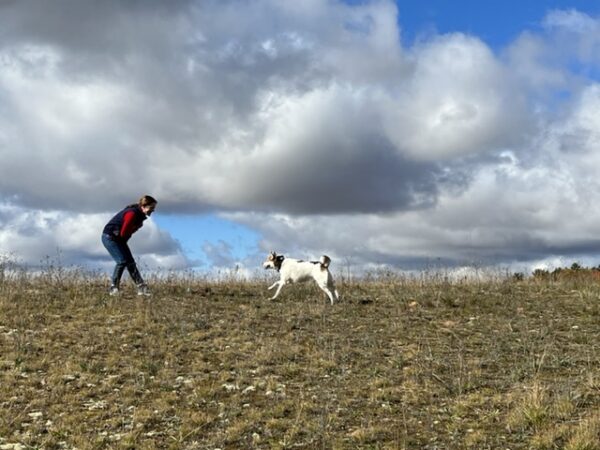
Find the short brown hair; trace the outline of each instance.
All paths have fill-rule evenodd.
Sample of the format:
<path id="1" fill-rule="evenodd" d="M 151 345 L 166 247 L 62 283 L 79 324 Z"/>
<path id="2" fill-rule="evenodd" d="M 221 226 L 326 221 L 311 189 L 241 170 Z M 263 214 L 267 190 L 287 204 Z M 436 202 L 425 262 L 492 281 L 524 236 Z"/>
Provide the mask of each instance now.
<path id="1" fill-rule="evenodd" d="M 128 207 L 126 208 L 131 208 L 136 206 L 143 207 L 152 205 L 156 205 L 158 203 L 156 199 L 149 195 L 144 195 L 139 199 L 138 203 L 134 203 L 126 206 Z"/>
<path id="2" fill-rule="evenodd" d="M 151 196 L 149 195 L 145 195 L 140 198 L 138 205 L 141 207 L 155 205 L 157 204 L 157 200 Z"/>

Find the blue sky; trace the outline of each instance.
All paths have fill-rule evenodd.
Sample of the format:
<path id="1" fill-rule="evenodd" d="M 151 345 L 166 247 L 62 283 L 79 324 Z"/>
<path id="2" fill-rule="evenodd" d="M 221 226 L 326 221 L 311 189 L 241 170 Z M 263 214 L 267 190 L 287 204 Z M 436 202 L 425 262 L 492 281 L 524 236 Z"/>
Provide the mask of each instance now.
<path id="1" fill-rule="evenodd" d="M 521 33 L 525 31 L 539 32 L 541 28 L 541 22 L 548 11 L 555 9 L 575 9 L 593 15 L 598 15 L 600 11 L 600 3 L 591 0 L 555 1 L 518 1 L 512 0 L 491 2 L 474 0 L 439 0 L 435 1 L 398 1 L 399 15 L 399 22 L 403 31 L 402 35 L 407 45 L 411 45 L 422 36 L 426 36 L 432 33 L 441 34 L 459 32 L 470 34 L 478 37 L 493 48 L 498 50 L 509 44 Z"/>
<path id="2" fill-rule="evenodd" d="M 65 263 L 110 270 L 113 263 L 99 241 L 99 230 L 115 211 L 148 193 L 159 199 L 158 210 L 130 242 L 142 265 L 153 269 L 219 271 L 237 268 L 253 273 L 269 250 L 311 260 L 326 252 L 333 259 L 332 270 L 422 269 L 438 263 L 454 268 L 492 266 L 524 271 L 578 262 L 588 266 L 600 264 L 600 214 L 593 201 L 600 187 L 595 169 L 600 163 L 600 4 L 590 1 L 371 1 L 185 0 L 177 2 L 108 0 L 101 2 L 67 0 L 0 2 L 0 252 L 33 266 L 59 250 Z"/>
<path id="3" fill-rule="evenodd" d="M 226 250 L 232 260 L 242 260 L 249 254 L 253 254 L 258 252 L 257 244 L 260 237 L 258 233 L 246 227 L 212 214 L 178 215 L 157 214 L 152 218 L 159 226 L 169 231 L 181 244 L 183 250 L 190 260 L 194 267 L 205 270 L 210 268 L 213 262 L 209 249 L 213 247 Z"/>

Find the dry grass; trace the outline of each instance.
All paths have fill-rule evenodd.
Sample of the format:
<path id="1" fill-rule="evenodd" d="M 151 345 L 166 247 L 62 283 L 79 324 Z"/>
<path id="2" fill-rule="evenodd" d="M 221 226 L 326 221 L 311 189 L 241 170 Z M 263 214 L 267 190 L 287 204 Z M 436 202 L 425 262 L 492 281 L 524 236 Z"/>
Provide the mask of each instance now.
<path id="1" fill-rule="evenodd" d="M 289 449 L 541 449 L 600 450 L 600 345 L 600 286 L 593 282 L 511 281 L 448 283 L 434 279 L 417 281 L 387 276 L 358 283 L 340 283 L 343 301 L 333 306 L 310 284 L 286 288 L 277 302 L 267 300 L 267 283 L 212 283 L 191 278 L 153 283 L 155 295 L 147 300 L 128 294 L 116 299 L 105 295 L 105 286 L 94 277 L 66 275 L 55 270 L 38 278 L 4 276 L 0 285 L 0 448 L 156 449 Z"/>

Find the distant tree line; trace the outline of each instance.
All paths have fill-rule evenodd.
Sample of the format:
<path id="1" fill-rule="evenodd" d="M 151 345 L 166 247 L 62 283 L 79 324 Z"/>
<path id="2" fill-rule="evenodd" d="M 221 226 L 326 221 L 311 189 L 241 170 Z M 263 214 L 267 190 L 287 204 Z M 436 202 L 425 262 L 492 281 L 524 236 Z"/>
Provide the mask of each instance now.
<path id="1" fill-rule="evenodd" d="M 585 267 L 576 262 L 575 262 L 569 267 L 559 267 L 551 271 L 543 269 L 537 269 L 533 271 L 532 275 L 535 280 L 550 280 L 552 281 L 580 279 L 582 280 L 587 279 L 600 279 L 600 265 L 593 267 Z"/>

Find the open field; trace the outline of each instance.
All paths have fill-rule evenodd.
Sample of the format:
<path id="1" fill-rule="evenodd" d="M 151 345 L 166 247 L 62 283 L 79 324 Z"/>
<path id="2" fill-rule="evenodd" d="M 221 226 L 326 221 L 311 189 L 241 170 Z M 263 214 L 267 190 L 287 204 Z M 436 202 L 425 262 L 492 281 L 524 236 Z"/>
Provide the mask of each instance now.
<path id="1" fill-rule="evenodd" d="M 212 282 L 191 279 L 155 282 L 153 298 L 137 298 L 132 291 L 119 298 L 107 297 L 102 280 L 51 276 L 34 279 L 6 279 L 0 283 L 0 449 L 103 449 L 219 449 L 543 449 L 600 450 L 600 283 L 589 280 L 553 281 L 538 280 L 448 283 L 438 279 L 410 280 L 392 276 L 352 283 L 337 282 L 343 301 L 332 306 L 312 284 L 286 287 L 277 302 L 267 300 L 266 282 Z"/>

